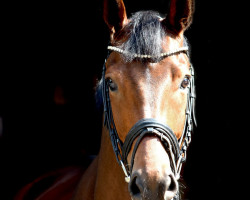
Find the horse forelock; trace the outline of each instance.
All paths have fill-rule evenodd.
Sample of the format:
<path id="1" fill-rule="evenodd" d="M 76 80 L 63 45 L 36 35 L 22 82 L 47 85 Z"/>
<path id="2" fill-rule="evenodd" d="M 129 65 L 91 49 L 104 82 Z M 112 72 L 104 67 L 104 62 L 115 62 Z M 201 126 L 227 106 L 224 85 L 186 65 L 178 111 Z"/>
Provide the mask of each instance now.
<path id="1" fill-rule="evenodd" d="M 125 52 L 129 52 L 129 54 L 123 54 L 123 57 L 126 62 L 130 62 L 134 59 L 133 55 L 137 54 L 144 55 L 150 55 L 154 57 L 153 62 L 158 62 L 160 55 L 163 51 L 163 44 L 165 43 L 165 39 L 166 33 L 165 29 L 162 25 L 160 20 L 161 18 L 159 13 L 152 11 L 141 11 L 135 13 L 130 19 L 127 25 L 123 26 L 125 27 L 115 35 L 114 40 L 115 40 L 113 45 L 119 48 L 124 50 Z"/>

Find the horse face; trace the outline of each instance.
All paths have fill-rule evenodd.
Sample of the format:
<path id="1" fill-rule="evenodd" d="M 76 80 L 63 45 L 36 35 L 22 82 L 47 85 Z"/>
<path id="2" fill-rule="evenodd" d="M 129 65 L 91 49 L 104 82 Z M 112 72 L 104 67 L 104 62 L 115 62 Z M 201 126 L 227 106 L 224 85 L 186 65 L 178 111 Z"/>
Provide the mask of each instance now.
<path id="1" fill-rule="evenodd" d="M 113 52 L 107 61 L 106 66 L 106 74 L 105 78 L 110 82 L 110 98 L 115 124 L 121 140 L 124 141 L 128 132 L 135 123 L 141 119 L 148 118 L 153 118 L 171 127 L 177 138 L 181 137 L 185 121 L 185 112 L 187 101 L 187 82 L 190 76 L 189 61 L 186 54 L 179 54 L 168 57 L 157 63 L 135 61 L 129 62 L 125 62 L 121 54 Z M 152 197 L 152 199 L 171 199 L 176 193 L 178 189 L 178 185 L 170 166 L 169 156 L 162 144 L 159 138 L 151 136 L 145 136 L 141 142 L 135 156 L 131 182 L 129 185 L 130 193 L 134 199 L 144 197 Z M 167 52 L 172 48 L 181 47 L 183 42 L 180 38 L 177 40 L 168 36 L 166 38 L 167 44 L 164 48 Z M 130 162 L 132 150 L 128 156 Z"/>
<path id="2" fill-rule="evenodd" d="M 127 63 L 124 61 L 121 54 L 113 52 L 107 61 L 106 66 L 106 73 L 105 77 L 110 84 L 110 96 L 114 119 L 120 138 L 124 141 L 127 133 L 138 120 L 145 118 L 154 118 L 170 127 L 176 135 L 177 139 L 181 136 L 185 120 L 185 111 L 187 100 L 187 87 L 191 76 L 189 69 L 190 65 L 187 55 L 182 53 L 165 58 L 160 63 L 155 63 L 135 61 Z M 177 43 L 172 38 L 168 38 L 173 43 Z M 183 42 L 178 42 L 180 47 Z"/>
<path id="3" fill-rule="evenodd" d="M 129 131 L 135 123 L 142 119 L 149 118 L 153 118 L 160 122 L 169 126 L 175 134 L 178 140 L 181 137 L 185 122 L 185 113 L 187 102 L 187 96 L 189 80 L 191 76 L 189 68 L 190 64 L 187 55 L 183 53 L 178 54 L 167 57 L 161 60 L 149 61 L 129 58 L 118 52 L 112 52 L 109 57 L 106 63 L 106 71 L 105 78 L 109 83 L 109 94 L 115 125 L 120 139 L 124 141 Z M 181 6 L 182 12 L 177 12 L 176 1 L 171 1 L 169 18 L 163 19 L 154 17 L 154 22 L 155 26 L 152 32 L 148 17 L 144 18 L 143 24 L 135 31 L 131 29 L 141 20 L 136 19 L 132 22 L 127 19 L 124 5 L 122 1 L 114 1 L 118 7 L 118 20 L 111 20 L 115 15 L 108 15 L 109 8 L 107 0 L 105 6 L 104 18 L 110 29 L 112 45 L 133 50 L 133 47 L 128 45 L 122 45 L 126 42 L 138 46 L 137 41 L 142 42 L 145 47 L 143 51 L 151 55 L 157 51 L 157 45 L 161 52 L 168 52 L 184 46 L 184 40 L 183 33 L 189 24 L 192 11 L 188 12 L 186 8 L 192 10 L 190 6 L 193 1 L 187 1 Z M 130 194 L 133 199 L 162 199 L 166 200 L 174 198 L 178 190 L 178 184 L 172 170 L 169 155 L 162 143 L 160 138 L 152 136 L 145 136 L 141 141 L 136 152 L 134 159 L 134 164 L 129 185 Z M 130 32 L 136 32 L 147 29 L 148 25 L 148 31 L 133 37 Z M 128 156 L 128 166 L 132 155 L 134 143 Z M 157 31 L 158 23 L 167 32 Z M 146 34 L 150 41 L 144 41 Z M 154 50 L 150 50 L 151 46 Z"/>

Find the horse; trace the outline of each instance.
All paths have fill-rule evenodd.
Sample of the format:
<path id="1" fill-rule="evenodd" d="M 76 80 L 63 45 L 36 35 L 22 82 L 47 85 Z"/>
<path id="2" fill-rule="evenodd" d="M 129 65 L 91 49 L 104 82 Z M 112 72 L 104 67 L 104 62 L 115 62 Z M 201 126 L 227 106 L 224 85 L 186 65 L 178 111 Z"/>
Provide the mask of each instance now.
<path id="1" fill-rule="evenodd" d="M 74 200 L 107 200 L 123 200 L 127 199 L 142 200 L 152 199 L 157 200 L 179 199 L 178 179 L 180 178 L 181 164 L 185 161 L 187 148 L 191 140 L 191 133 L 195 122 L 194 111 L 194 100 L 195 96 L 194 85 L 194 72 L 189 58 L 187 41 L 184 36 L 184 32 L 191 24 L 194 11 L 194 0 L 172 0 L 166 17 L 162 18 L 158 13 L 150 11 L 141 11 L 136 13 L 128 20 L 123 0 L 104 0 L 104 20 L 110 30 L 110 43 L 108 47 L 109 53 L 103 67 L 102 78 L 98 86 L 104 109 L 104 123 L 100 151 L 98 156 L 84 174 L 74 195 Z"/>
<path id="2" fill-rule="evenodd" d="M 167 15 L 163 17 L 156 11 L 138 11 L 128 18 L 123 0 L 104 0 L 103 17 L 110 34 L 110 41 L 107 48 L 108 54 L 103 66 L 102 76 L 97 86 L 96 93 L 102 104 L 103 110 L 103 125 L 100 152 L 90 165 L 82 174 L 81 178 L 77 179 L 78 183 L 70 199 L 77 200 L 126 200 L 130 199 L 137 200 L 180 200 L 179 180 L 181 175 L 182 165 L 186 158 L 187 149 L 191 141 L 191 135 L 196 124 L 194 107 L 195 103 L 194 70 L 190 60 L 189 45 L 184 35 L 185 30 L 191 25 L 194 12 L 194 0 L 171 0 L 169 6 L 166 10 Z"/>

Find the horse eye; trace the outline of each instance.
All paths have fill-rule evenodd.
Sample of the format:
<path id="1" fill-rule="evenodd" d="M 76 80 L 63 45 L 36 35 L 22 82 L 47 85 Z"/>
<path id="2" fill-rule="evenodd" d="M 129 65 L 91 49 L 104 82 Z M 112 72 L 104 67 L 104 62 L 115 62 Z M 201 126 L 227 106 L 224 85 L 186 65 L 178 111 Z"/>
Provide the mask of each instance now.
<path id="1" fill-rule="evenodd" d="M 113 79 L 108 78 L 107 81 L 108 86 L 111 92 L 112 91 L 116 91 L 117 89 L 117 85 L 111 80 Z"/>
<path id="2" fill-rule="evenodd" d="M 185 77 L 182 82 L 181 84 L 181 88 L 184 89 L 188 86 L 189 86 L 190 80 L 190 78 L 189 77 Z"/>

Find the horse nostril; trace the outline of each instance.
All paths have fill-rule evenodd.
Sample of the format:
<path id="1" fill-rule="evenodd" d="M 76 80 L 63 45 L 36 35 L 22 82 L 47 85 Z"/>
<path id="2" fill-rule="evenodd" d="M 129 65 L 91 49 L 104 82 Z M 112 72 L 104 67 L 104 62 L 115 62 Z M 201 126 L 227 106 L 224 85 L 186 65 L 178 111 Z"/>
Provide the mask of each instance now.
<path id="1" fill-rule="evenodd" d="M 176 180 L 172 174 L 170 175 L 169 176 L 170 180 L 168 184 L 168 191 L 176 191 L 177 189 L 177 184 L 178 184 Z"/>
<path id="2" fill-rule="evenodd" d="M 134 199 L 139 198 L 141 195 L 141 189 L 140 191 L 141 185 L 139 183 L 137 176 L 133 177 L 133 178 L 130 184 L 129 185 L 129 190 L 132 197 L 134 197 Z"/>
<path id="3" fill-rule="evenodd" d="M 178 198 L 178 196 L 176 197 L 176 195 L 178 191 L 178 183 L 176 179 L 173 174 L 170 174 L 167 179 L 166 184 L 165 196 L 164 199 L 167 200 L 171 200 L 175 197 Z"/>
<path id="4" fill-rule="evenodd" d="M 129 191 L 131 196 L 133 200 L 157 199 L 172 200 L 176 195 L 178 191 L 178 183 L 175 177 L 172 173 L 168 175 L 163 177 L 145 176 L 139 175 L 138 173 L 134 173 L 131 178 L 131 180 L 128 186 Z"/>

